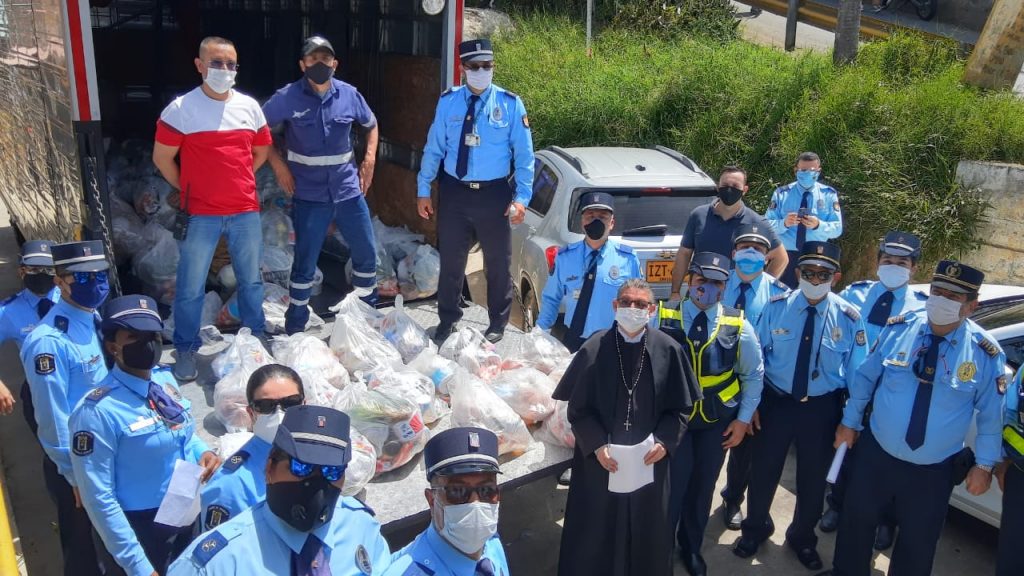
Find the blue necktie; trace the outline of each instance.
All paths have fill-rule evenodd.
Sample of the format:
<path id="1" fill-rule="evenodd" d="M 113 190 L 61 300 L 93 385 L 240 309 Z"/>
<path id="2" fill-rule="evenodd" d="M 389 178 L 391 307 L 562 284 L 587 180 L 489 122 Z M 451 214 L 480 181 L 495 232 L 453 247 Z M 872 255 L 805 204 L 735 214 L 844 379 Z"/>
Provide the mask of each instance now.
<path id="1" fill-rule="evenodd" d="M 330 565 L 324 550 L 324 544 L 315 534 L 310 534 L 307 538 L 305 543 L 299 555 L 293 553 L 294 573 L 297 576 L 332 576 Z"/>
<path id="2" fill-rule="evenodd" d="M 591 250 L 588 254 L 588 265 L 585 278 L 580 293 L 579 298 L 574 308 L 573 317 L 571 324 L 567 333 L 567 342 L 578 342 L 582 337 L 582 333 L 585 327 L 591 299 L 595 283 L 598 254 L 597 250 Z"/>
<path id="3" fill-rule="evenodd" d="M 40 299 L 38 303 L 36 308 L 39 319 L 43 319 L 53 306 L 53 302 L 48 298 L 44 298 Z"/>
<path id="4" fill-rule="evenodd" d="M 468 172 L 469 147 L 466 143 L 466 137 L 473 133 L 476 109 L 476 104 L 480 97 L 476 95 L 470 95 L 467 107 L 467 114 L 464 121 L 461 133 L 457 158 L 456 171 L 456 176 L 460 179 L 464 179 Z"/>
<path id="5" fill-rule="evenodd" d="M 811 358 L 811 351 L 813 347 L 813 338 L 815 327 L 816 309 L 813 305 L 806 308 L 807 315 L 800 342 L 794 375 L 791 395 L 795 400 L 802 401 L 808 396 L 809 377 Z"/>
<path id="6" fill-rule="evenodd" d="M 496 573 L 492 561 L 487 558 L 482 558 L 477 564 L 475 569 L 474 576 L 495 576 Z"/>
<path id="7" fill-rule="evenodd" d="M 687 336 L 691 342 L 696 351 L 698 351 L 707 338 L 708 326 L 708 318 L 704 311 L 700 311 L 695 317 Z"/>
<path id="8" fill-rule="evenodd" d="M 796 248 L 798 251 L 802 249 L 806 241 L 807 227 L 800 223 L 797 228 L 796 244 Z M 800 207 L 802 209 L 807 209 L 811 201 L 811 191 L 805 191 L 802 197 Z"/>
<path id="9" fill-rule="evenodd" d="M 894 300 L 894 293 L 887 289 L 877 300 L 873 306 L 867 318 L 868 323 L 878 326 L 885 326 L 889 317 L 893 316 L 892 309 L 892 304 Z"/>
<path id="10" fill-rule="evenodd" d="M 185 422 L 183 407 L 164 391 L 161 386 L 151 381 L 149 385 L 147 398 L 150 402 L 152 407 L 162 419 L 172 423 L 180 424 Z"/>
<path id="11" fill-rule="evenodd" d="M 905 439 L 909 447 L 914 450 L 923 445 L 926 432 L 927 422 L 940 346 L 946 339 L 931 334 L 931 339 L 927 351 L 919 356 L 914 368 L 914 372 L 918 379 L 918 384 L 908 427 Z"/>
<path id="12" fill-rule="evenodd" d="M 747 304 L 746 297 L 746 293 L 752 286 L 748 283 L 743 282 L 739 285 L 739 289 L 740 293 L 735 302 L 734 307 L 739 310 L 744 310 Z"/>

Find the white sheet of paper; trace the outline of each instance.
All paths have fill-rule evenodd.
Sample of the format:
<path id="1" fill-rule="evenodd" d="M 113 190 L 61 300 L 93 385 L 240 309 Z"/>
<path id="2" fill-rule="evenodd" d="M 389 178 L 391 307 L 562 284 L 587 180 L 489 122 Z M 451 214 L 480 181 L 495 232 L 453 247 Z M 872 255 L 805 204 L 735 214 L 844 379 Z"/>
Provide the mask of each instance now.
<path id="1" fill-rule="evenodd" d="M 633 446 L 609 444 L 610 457 L 617 462 L 617 472 L 609 474 L 608 491 L 616 493 L 631 493 L 646 485 L 653 483 L 654 479 L 654 470 L 653 465 L 645 465 L 643 461 L 646 454 L 655 444 L 654 435 L 649 435 L 645 440 Z"/>
<path id="2" fill-rule="evenodd" d="M 830 467 L 826 480 L 829 483 L 834 485 L 837 481 L 840 470 L 842 464 L 848 449 L 847 443 L 843 442 L 837 449 Z"/>
<path id="3" fill-rule="evenodd" d="M 200 513 L 200 479 L 204 471 L 204 467 L 182 460 L 176 460 L 170 483 L 154 519 L 156 523 L 176 527 L 184 527 L 193 523 Z"/>

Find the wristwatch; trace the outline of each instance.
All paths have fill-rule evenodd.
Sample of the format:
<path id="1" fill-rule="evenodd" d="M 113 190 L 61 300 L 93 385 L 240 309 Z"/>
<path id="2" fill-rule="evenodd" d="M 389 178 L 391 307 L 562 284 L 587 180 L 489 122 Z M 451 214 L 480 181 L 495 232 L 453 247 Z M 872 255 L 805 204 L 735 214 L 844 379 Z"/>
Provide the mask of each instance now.
<path id="1" fill-rule="evenodd" d="M 993 472 L 993 467 L 989 465 L 986 465 L 976 464 L 975 467 L 984 471 L 990 474 Z"/>

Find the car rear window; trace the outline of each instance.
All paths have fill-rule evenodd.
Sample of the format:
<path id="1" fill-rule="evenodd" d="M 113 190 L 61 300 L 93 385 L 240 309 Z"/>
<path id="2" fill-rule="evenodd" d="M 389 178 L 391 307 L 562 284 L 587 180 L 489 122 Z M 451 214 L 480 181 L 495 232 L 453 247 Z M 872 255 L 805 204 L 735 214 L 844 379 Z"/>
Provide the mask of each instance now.
<path id="1" fill-rule="evenodd" d="M 1024 322 L 1024 300 L 1017 298 L 1006 300 L 999 300 L 982 303 L 971 318 L 983 328 L 989 330 Z"/>
<path id="2" fill-rule="evenodd" d="M 615 228 L 611 234 L 616 235 L 647 236 L 682 235 L 691 211 L 698 206 L 709 202 L 716 196 L 716 189 L 709 188 L 654 188 L 632 189 L 610 188 L 581 188 L 574 191 L 570 213 L 569 230 L 578 233 L 583 233 L 579 217 L 579 198 L 586 192 L 605 192 L 615 197 Z"/>

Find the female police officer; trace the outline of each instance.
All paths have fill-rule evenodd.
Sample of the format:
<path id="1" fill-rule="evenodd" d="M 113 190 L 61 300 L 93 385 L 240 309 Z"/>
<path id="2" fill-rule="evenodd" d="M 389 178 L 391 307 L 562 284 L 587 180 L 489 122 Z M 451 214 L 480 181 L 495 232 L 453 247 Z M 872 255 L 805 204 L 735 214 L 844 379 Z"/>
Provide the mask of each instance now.
<path id="1" fill-rule="evenodd" d="M 130 295 L 113 300 L 107 306 L 102 326 L 105 351 L 115 359 L 116 366 L 104 381 L 88 395 L 72 414 L 69 428 L 72 434 L 72 465 L 84 506 L 106 547 L 129 576 L 146 576 L 164 572 L 174 556 L 188 545 L 192 527 L 172 527 L 154 522 L 156 513 L 166 491 L 177 459 L 198 463 L 205 468 L 204 481 L 219 467 L 219 459 L 196 434 L 189 401 L 182 397 L 170 370 L 156 365 L 160 355 L 162 323 L 154 300 L 146 296 Z"/>

